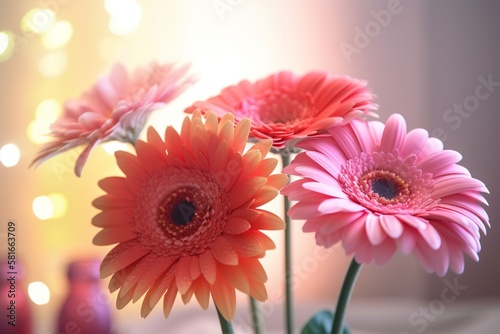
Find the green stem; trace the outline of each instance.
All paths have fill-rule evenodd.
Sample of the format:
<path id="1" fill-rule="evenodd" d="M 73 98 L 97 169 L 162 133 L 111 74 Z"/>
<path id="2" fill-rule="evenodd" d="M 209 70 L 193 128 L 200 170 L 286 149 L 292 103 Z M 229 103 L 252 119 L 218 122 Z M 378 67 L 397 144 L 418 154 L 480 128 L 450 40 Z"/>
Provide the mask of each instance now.
<path id="1" fill-rule="evenodd" d="M 343 283 L 336 307 L 335 312 L 331 334 L 341 334 L 343 329 L 344 318 L 349 300 L 351 295 L 358 275 L 361 268 L 361 264 L 357 263 L 354 258 L 349 267 Z"/>
<path id="2" fill-rule="evenodd" d="M 254 332 L 254 334 L 263 334 L 263 322 L 262 313 L 260 312 L 259 303 L 252 297 L 250 297 L 251 310 L 252 320 L 252 324 Z"/>
<path id="3" fill-rule="evenodd" d="M 285 282 L 286 304 L 286 333 L 290 334 L 294 334 L 294 326 L 293 321 L 294 317 L 293 312 L 293 305 L 291 283 L 292 274 L 291 261 L 291 221 L 288 215 L 289 210 L 291 205 L 290 201 L 287 196 L 284 196 L 285 225 L 285 241 L 284 239 L 285 247 Z M 290 154 L 286 152 L 281 154 L 283 168 L 289 165 L 290 161 Z"/>
<path id="4" fill-rule="evenodd" d="M 220 312 L 216 305 L 216 308 L 220 324 L 221 328 L 222 334 L 234 334 L 234 331 L 231 322 L 227 321 Z"/>

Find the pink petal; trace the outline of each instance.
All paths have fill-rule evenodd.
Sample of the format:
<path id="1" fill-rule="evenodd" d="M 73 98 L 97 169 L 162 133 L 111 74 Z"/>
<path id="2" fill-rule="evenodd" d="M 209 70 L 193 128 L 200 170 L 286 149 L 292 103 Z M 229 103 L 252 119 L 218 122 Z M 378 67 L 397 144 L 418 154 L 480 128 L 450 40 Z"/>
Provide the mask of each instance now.
<path id="1" fill-rule="evenodd" d="M 427 130 L 423 129 L 413 129 L 407 133 L 400 151 L 401 156 L 404 157 L 414 154 L 418 156 L 422 150 L 425 146 L 428 139 L 428 134 Z"/>
<path id="2" fill-rule="evenodd" d="M 338 185 L 339 186 L 335 186 L 328 184 L 324 184 L 316 182 L 307 182 L 303 183 L 302 187 L 305 189 L 329 196 L 343 199 L 347 199 L 347 195 L 341 190 L 341 187 L 336 180 L 332 180 L 335 181 L 331 183 L 337 183 Z"/>
<path id="3" fill-rule="evenodd" d="M 402 147 L 405 139 L 406 133 L 406 124 L 404 119 L 401 115 L 397 114 L 392 114 L 389 118 L 386 123 L 383 135 L 382 136 L 380 144 L 381 151 L 391 153 L 395 149 L 400 150 Z"/>
<path id="4" fill-rule="evenodd" d="M 439 248 L 441 245 L 441 237 L 435 228 L 430 224 L 428 224 L 426 230 L 420 229 L 418 231 L 423 239 L 428 245 L 430 248 L 435 250 Z"/>
<path id="5" fill-rule="evenodd" d="M 394 239 L 396 239 L 400 237 L 403 233 L 403 226 L 397 217 L 390 215 L 381 215 L 380 218 L 380 224 L 387 235 Z"/>
<path id="6" fill-rule="evenodd" d="M 387 235 L 381 226 L 380 221 L 380 216 L 379 216 L 372 214 L 368 214 L 366 218 L 366 234 L 371 244 L 375 246 L 379 245 L 386 239 Z"/>
<path id="7" fill-rule="evenodd" d="M 483 192 L 488 192 L 488 191 L 484 184 L 480 181 L 472 178 L 459 176 L 455 175 L 449 175 L 451 176 L 439 178 L 434 185 L 434 189 L 431 195 L 434 198 L 439 198 L 455 194 L 462 192 L 469 191 L 473 190 Z"/>
<path id="8" fill-rule="evenodd" d="M 338 212 L 358 212 L 367 210 L 362 206 L 357 204 L 348 199 L 343 199 L 331 198 L 333 199 L 328 199 L 319 204 L 318 211 L 322 214 L 326 214 Z"/>
<path id="9" fill-rule="evenodd" d="M 426 173 L 436 174 L 449 166 L 455 164 L 461 160 L 462 156 L 458 152 L 451 150 L 445 150 L 443 151 L 435 152 L 422 160 L 416 165 Z"/>

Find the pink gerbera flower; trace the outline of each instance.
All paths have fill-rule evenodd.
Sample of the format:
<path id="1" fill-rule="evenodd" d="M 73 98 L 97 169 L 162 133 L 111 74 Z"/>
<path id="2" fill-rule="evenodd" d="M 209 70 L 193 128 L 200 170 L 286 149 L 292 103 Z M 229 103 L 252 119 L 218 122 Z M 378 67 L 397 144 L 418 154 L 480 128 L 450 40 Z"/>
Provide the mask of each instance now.
<path id="1" fill-rule="evenodd" d="M 200 101 L 185 110 L 189 112 L 199 108 L 203 111 L 214 110 L 220 118 L 229 111 L 234 114 L 237 122 L 246 117 L 252 120 L 251 137 L 258 139 L 272 139 L 274 148 L 281 149 L 291 145 L 298 140 L 310 136 L 335 124 L 344 124 L 354 118 L 363 114 L 377 115 L 369 111 L 378 107 L 372 102 L 373 98 L 371 91 L 366 88 L 366 82 L 346 76 L 336 76 L 323 72 L 311 72 L 303 76 L 299 76 L 287 71 L 274 74 L 254 83 L 245 80 L 236 85 L 225 88 L 219 95 L 212 97 L 205 101 Z"/>
<path id="2" fill-rule="evenodd" d="M 58 154 L 76 147 L 83 146 L 83 150 L 76 162 L 75 169 L 75 175 L 80 176 L 83 167 L 91 151 L 97 144 L 108 141 L 115 140 L 134 143 L 145 124 L 151 112 L 160 108 L 183 92 L 188 86 L 194 82 L 193 78 L 186 76 L 189 67 L 185 66 L 177 68 L 172 64 L 161 65 L 154 62 L 147 68 L 139 67 L 133 74 L 128 74 L 123 65 L 118 63 L 112 69 L 108 76 L 99 78 L 90 91 L 86 92 L 77 101 L 68 101 L 64 107 L 64 114 L 51 127 L 51 134 L 55 139 L 42 147 L 32 163 L 37 165 Z"/>
<path id="3" fill-rule="evenodd" d="M 480 230 L 486 234 L 485 225 L 489 226 L 488 216 L 480 203 L 488 204 L 480 193 L 488 191 L 483 183 L 471 177 L 467 169 L 457 164 L 462 158 L 457 151 L 443 150 L 442 142 L 437 139 L 428 137 L 427 131 L 418 128 L 407 133 L 404 118 L 399 115 L 392 115 L 385 126 L 379 122 L 367 122 L 355 120 L 345 127 L 331 128 L 329 137 L 310 139 L 299 144 L 305 151 L 297 156 L 285 172 L 303 177 L 284 188 L 282 192 L 298 202 L 288 213 L 291 218 L 307 220 L 303 228 L 304 232 L 315 232 L 318 244 L 329 247 L 340 241 L 348 254 L 354 254 L 356 262 L 383 264 L 390 260 L 398 248 L 405 254 L 414 253 L 426 270 L 443 276 L 450 267 L 456 274 L 464 271 L 464 253 L 477 261 L 480 248 Z"/>
<path id="4" fill-rule="evenodd" d="M 104 229 L 95 236 L 94 243 L 98 245 L 118 244 L 104 259 L 101 266 L 101 277 L 113 275 L 109 286 L 112 292 L 118 289 L 117 307 L 121 309 L 131 301 L 136 301 L 145 294 L 141 314 L 145 318 L 162 297 L 165 317 L 169 314 L 178 293 L 186 304 L 194 294 L 202 308 L 207 309 L 210 295 L 226 320 L 233 319 L 236 305 L 235 288 L 261 301 L 267 298 L 265 286 L 266 274 L 259 261 L 274 244 L 261 230 L 284 229 L 284 222 L 277 216 L 258 207 L 273 199 L 287 182 L 287 176 L 282 174 L 271 175 L 277 164 L 275 158 L 264 158 L 272 146 L 272 141 L 260 141 L 243 154 L 250 127 L 250 120 L 243 120 L 235 128 L 232 114 L 227 114 L 218 122 L 215 113 L 208 114 L 203 124 L 200 112 L 195 112 L 192 119 L 185 118 L 180 135 L 171 127 L 167 128 L 164 142 L 151 127 L 147 134 L 147 142 L 138 140 L 136 144 L 137 156 L 124 152 L 116 152 L 117 163 L 126 177 L 109 177 L 98 183 L 107 194 L 95 200 L 94 206 L 103 211 L 93 218 L 92 223 Z"/>

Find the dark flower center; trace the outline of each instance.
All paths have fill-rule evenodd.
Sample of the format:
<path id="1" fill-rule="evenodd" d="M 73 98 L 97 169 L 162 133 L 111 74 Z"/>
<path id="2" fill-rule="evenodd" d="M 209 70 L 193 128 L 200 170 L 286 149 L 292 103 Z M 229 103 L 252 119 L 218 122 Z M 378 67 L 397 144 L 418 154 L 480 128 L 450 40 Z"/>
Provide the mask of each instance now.
<path id="1" fill-rule="evenodd" d="M 183 226 L 189 223 L 193 220 L 195 213 L 196 209 L 194 205 L 189 201 L 183 200 L 173 207 L 171 213 L 171 218 L 173 223 L 178 226 Z"/>
<path id="2" fill-rule="evenodd" d="M 379 178 L 372 181 L 372 191 L 378 195 L 378 196 L 383 197 L 388 200 L 394 199 L 397 195 L 398 194 L 398 190 L 396 184 L 389 179 L 385 178 Z"/>
<path id="3" fill-rule="evenodd" d="M 134 222 L 133 231 L 139 235 L 141 244 L 157 254 L 172 256 L 200 254 L 210 247 L 214 240 L 218 238 L 224 229 L 231 211 L 227 193 L 222 183 L 215 177 L 214 173 L 196 168 L 179 168 L 170 166 L 155 173 L 144 183 L 136 199 L 137 203 L 134 215 Z"/>
<path id="4" fill-rule="evenodd" d="M 158 223 L 163 226 L 165 232 L 171 236 L 182 237 L 190 235 L 196 232 L 201 224 L 200 215 L 204 215 L 209 207 L 204 203 L 204 199 L 200 196 L 199 189 L 188 187 L 180 187 L 168 194 L 163 202 L 158 209 Z"/>
<path id="5" fill-rule="evenodd" d="M 363 153 L 359 156 L 346 161 L 342 166 L 338 178 L 344 192 L 355 202 L 375 212 L 392 214 L 397 213 L 413 214 L 424 211 L 436 205 L 438 201 L 432 198 L 433 183 L 432 174 L 422 172 L 415 164 L 416 158 L 411 156 L 404 159 L 397 156 L 397 152 L 392 153 L 380 152 L 373 152 L 369 154 Z"/>

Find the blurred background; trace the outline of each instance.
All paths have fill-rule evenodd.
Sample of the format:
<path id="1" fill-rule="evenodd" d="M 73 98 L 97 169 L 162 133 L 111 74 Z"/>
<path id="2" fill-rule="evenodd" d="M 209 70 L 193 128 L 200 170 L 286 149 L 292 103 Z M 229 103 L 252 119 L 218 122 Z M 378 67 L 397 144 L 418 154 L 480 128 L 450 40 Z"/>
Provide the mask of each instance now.
<path id="1" fill-rule="evenodd" d="M 464 274 L 458 276 L 452 273 L 443 278 L 427 274 L 412 256 L 397 256 L 385 267 L 365 266 L 361 272 L 347 317 L 355 333 L 493 333 L 500 323 L 496 316 L 500 310 L 500 231 L 496 225 L 499 216 L 498 137 L 500 94 L 500 2 L 493 0 L 468 1 L 464 0 L 415 1 L 407 0 L 310 1 L 260 0 L 197 0 L 171 1 L 149 0 L 2 0 L 0 5 L 0 180 L 1 261 L 7 259 L 6 235 L 9 220 L 16 224 L 16 257 L 23 268 L 22 283 L 27 292 L 37 334 L 54 333 L 57 316 L 68 290 L 65 268 L 70 261 L 79 258 L 102 258 L 111 248 L 93 246 L 91 240 L 98 230 L 89 223 L 97 211 L 91 205 L 92 200 L 102 194 L 96 184 L 99 179 L 120 173 L 114 161 L 113 150 L 130 148 L 112 144 L 99 147 L 91 156 L 80 179 L 72 173 L 78 151 L 59 155 L 35 170 L 27 167 L 42 143 L 49 124 L 56 119 L 65 100 L 77 97 L 116 62 L 122 62 L 130 69 L 153 60 L 191 64 L 200 81 L 152 118 L 150 124 L 162 132 L 166 125 L 180 126 L 183 109 L 193 102 L 216 94 L 225 86 L 246 79 L 255 80 L 284 69 L 302 73 L 318 69 L 365 79 L 376 94 L 383 122 L 391 113 L 402 113 L 407 120 L 408 128 L 424 127 L 433 135 L 443 140 L 446 148 L 457 150 L 465 156 L 461 163 L 477 178 L 485 182 L 492 194 L 487 196 L 492 227 L 483 239 L 479 263 L 467 259 Z M 293 223 L 294 286 L 298 328 L 318 309 L 335 305 L 339 289 L 350 260 L 339 246 L 327 251 L 316 247 L 313 236 L 301 232 L 302 221 Z M 140 302 L 121 311 L 112 310 L 114 333 L 171 333 L 218 332 L 218 325 L 213 308 L 204 312 L 193 301 L 186 307 L 178 300 L 169 319 L 164 321 L 160 306 L 145 320 L 140 318 Z M 263 261 L 269 277 L 268 288 L 270 299 L 262 308 L 268 332 L 281 333 L 283 314 L 283 246 L 281 233 L 270 233 L 278 246 Z M 245 296 L 237 296 L 241 302 L 235 323 L 237 333 L 250 333 Z M 116 297 L 103 290 L 102 299 L 113 306 Z M 443 299 L 444 290 L 456 293 L 453 302 Z M 282 211 L 280 198 L 271 205 Z"/>

